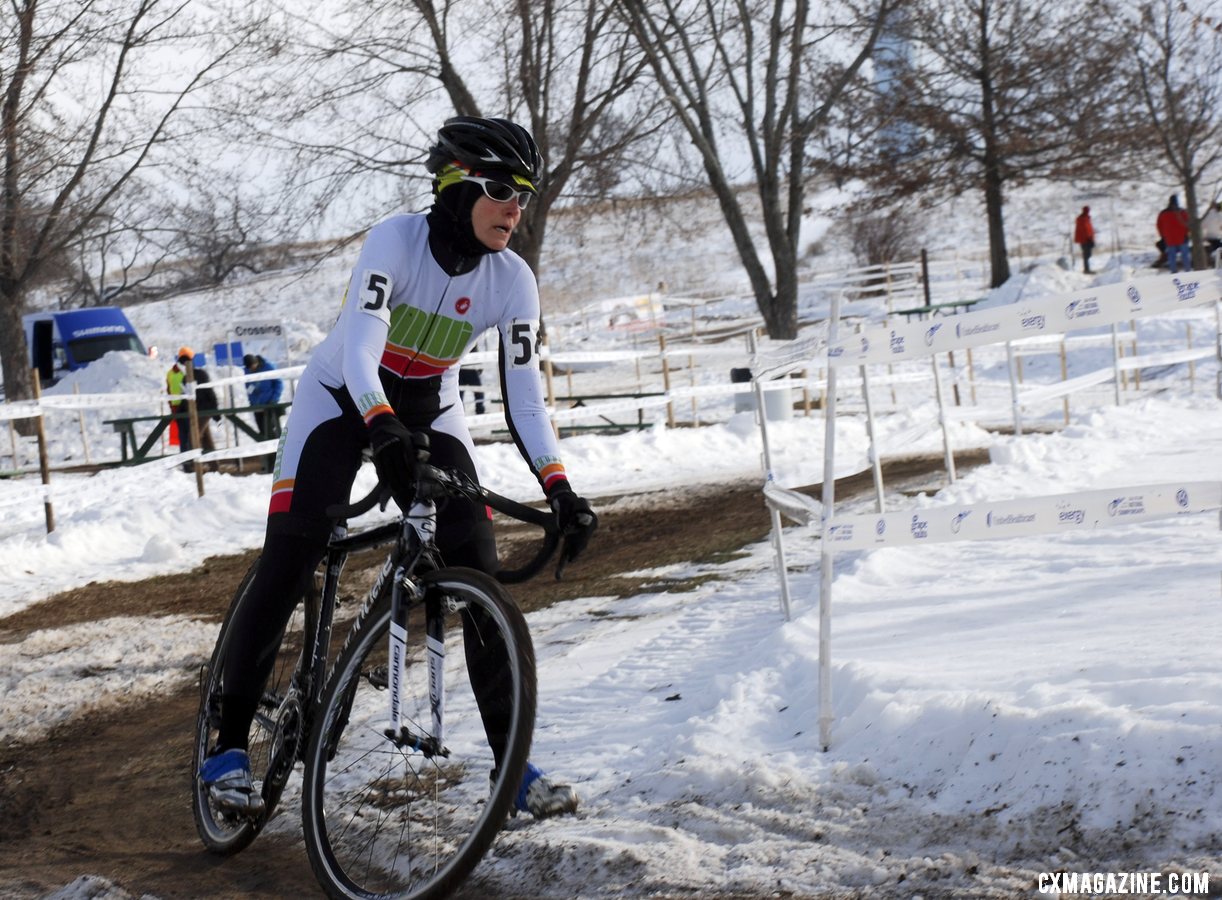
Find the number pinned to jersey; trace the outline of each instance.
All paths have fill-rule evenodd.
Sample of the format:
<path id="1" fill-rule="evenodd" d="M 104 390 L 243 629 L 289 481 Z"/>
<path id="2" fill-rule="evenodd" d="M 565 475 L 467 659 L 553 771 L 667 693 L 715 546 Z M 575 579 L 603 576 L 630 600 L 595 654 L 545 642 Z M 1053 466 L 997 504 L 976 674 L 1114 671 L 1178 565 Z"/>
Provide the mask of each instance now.
<path id="1" fill-rule="evenodd" d="M 360 278 L 360 308 L 365 312 L 389 323 L 389 303 L 393 282 L 388 274 L 376 270 L 368 269 L 362 272 Z"/>
<path id="2" fill-rule="evenodd" d="M 538 320 L 528 320 L 514 319 L 507 335 L 506 355 L 510 368 L 538 368 L 538 353 L 540 340 Z"/>

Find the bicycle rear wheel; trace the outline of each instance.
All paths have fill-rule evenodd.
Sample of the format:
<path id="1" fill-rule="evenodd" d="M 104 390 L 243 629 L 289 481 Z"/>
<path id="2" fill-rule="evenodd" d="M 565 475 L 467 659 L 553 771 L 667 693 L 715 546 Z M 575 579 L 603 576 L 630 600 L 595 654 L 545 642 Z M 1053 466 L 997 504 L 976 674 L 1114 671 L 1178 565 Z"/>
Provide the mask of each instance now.
<path id="1" fill-rule="evenodd" d="M 534 723 L 537 684 L 533 648 L 524 618 L 502 585 L 474 570 L 451 568 L 423 577 L 424 599 L 409 615 L 402 723 L 426 745 L 433 732 L 431 702 L 444 702 L 443 753 L 419 750 L 388 738 L 390 591 L 358 626 L 338 660 L 322 702 L 305 760 L 303 824 L 311 865 L 327 893 L 333 898 L 436 898 L 446 896 L 479 862 L 507 817 L 526 766 Z M 430 698 L 426 654 L 434 651 L 438 625 L 444 625 L 444 698 Z M 474 680 L 498 696 L 475 695 L 467 665 L 483 673 Z M 500 750 L 493 750 L 480 709 L 481 702 Z"/>
<path id="2" fill-rule="evenodd" d="M 233 636 L 232 624 L 237 610 L 245 601 L 258 564 L 257 559 L 240 583 L 223 623 L 209 664 L 201 671 L 200 684 L 201 693 L 193 744 L 192 773 L 192 806 L 198 834 L 209 851 L 224 855 L 235 854 L 248 846 L 273 814 L 298 754 L 297 741 L 300 733 L 303 698 L 297 684 L 303 650 L 312 644 L 309 634 L 315 626 L 317 600 L 312 595 L 295 609 L 286 629 L 274 665 L 260 700 L 250 729 L 248 746 L 252 777 L 264 800 L 265 810 L 259 818 L 240 816 L 218 809 L 197 776 L 202 762 L 216 745 L 224 687 L 224 664 Z"/>

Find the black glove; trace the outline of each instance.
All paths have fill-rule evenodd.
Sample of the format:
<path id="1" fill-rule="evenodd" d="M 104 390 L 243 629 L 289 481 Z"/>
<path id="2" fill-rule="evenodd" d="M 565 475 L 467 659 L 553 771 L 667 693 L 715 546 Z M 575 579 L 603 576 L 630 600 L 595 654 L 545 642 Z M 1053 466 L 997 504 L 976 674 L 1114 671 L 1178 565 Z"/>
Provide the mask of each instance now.
<path id="1" fill-rule="evenodd" d="M 584 550 L 598 525 L 598 519 L 587 500 L 576 495 L 567 482 L 563 482 L 549 493 L 549 503 L 555 515 L 559 529 L 564 536 L 562 558 L 564 562 L 571 562 L 577 559 Z"/>
<path id="2" fill-rule="evenodd" d="M 429 452 L 428 434 L 409 431 L 396 416 L 390 413 L 384 413 L 375 417 L 368 425 L 374 464 L 380 481 L 388 488 L 402 511 L 406 512 L 415 497 L 416 489 L 417 463 L 427 462 Z"/>

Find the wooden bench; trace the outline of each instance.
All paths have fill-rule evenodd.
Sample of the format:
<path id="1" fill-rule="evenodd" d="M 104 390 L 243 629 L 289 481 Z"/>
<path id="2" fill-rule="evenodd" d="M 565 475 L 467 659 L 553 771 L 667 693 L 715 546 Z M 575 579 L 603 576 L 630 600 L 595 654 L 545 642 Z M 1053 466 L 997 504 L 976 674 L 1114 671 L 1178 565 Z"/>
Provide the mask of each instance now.
<path id="1" fill-rule="evenodd" d="M 172 421 L 177 421 L 180 428 L 189 427 L 189 412 L 182 412 L 119 418 L 104 420 L 104 424 L 111 425 L 121 438 L 121 463 L 146 461 L 153 447 Z M 291 404 L 284 402 L 271 404 L 218 409 L 207 415 L 200 414 L 201 424 L 207 417 L 220 416 L 233 422 L 236 428 L 258 442 L 279 437 L 278 424 L 283 413 Z M 265 430 L 269 432 L 265 434 L 240 417 L 246 413 L 260 413 L 272 410 L 276 415 L 265 418 Z M 137 438 L 136 429 L 137 423 L 153 423 L 151 430 L 142 441 Z"/>

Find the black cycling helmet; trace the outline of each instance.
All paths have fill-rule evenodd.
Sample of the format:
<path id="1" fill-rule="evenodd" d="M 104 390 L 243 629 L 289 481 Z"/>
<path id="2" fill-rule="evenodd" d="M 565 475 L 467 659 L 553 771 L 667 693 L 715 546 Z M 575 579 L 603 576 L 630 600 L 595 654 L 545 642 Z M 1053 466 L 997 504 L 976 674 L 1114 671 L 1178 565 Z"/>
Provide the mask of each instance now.
<path id="1" fill-rule="evenodd" d="M 506 119 L 459 116 L 448 119 L 439 131 L 437 142 L 430 150 L 426 165 L 428 171 L 436 175 L 448 164 L 456 163 L 472 172 L 503 171 L 527 180 L 535 188 L 542 174 L 543 160 L 534 139 L 526 129 Z"/>

